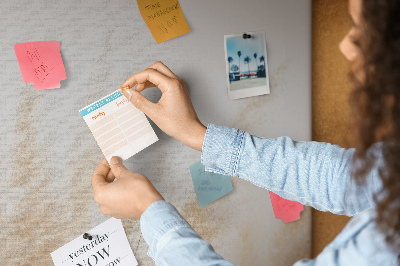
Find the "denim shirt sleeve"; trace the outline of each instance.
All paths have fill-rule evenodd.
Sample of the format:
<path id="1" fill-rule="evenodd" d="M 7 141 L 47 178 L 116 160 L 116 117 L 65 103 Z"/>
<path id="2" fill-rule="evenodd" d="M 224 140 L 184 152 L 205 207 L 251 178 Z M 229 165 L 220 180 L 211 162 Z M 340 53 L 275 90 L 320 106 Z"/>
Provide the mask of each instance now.
<path id="1" fill-rule="evenodd" d="M 303 259 L 295 263 L 294 266 L 327 266 L 350 265 L 369 265 L 374 266 L 378 265 L 393 266 L 398 266 L 399 264 L 398 258 L 400 254 L 399 251 L 387 244 L 385 235 L 380 231 L 375 221 L 376 216 L 375 209 L 371 209 L 363 213 L 352 218 L 338 236 L 329 244 L 323 250 L 314 260 Z"/>
<path id="2" fill-rule="evenodd" d="M 149 247 L 148 255 L 155 260 L 156 265 L 233 265 L 225 260 L 215 252 L 211 245 L 202 239 L 172 205 L 165 201 L 156 201 L 150 205 L 142 215 L 140 219 L 140 225 L 143 236 Z"/>
<path id="3" fill-rule="evenodd" d="M 270 138 L 262 138 L 250 135 L 240 130 L 209 124 L 207 130 L 203 144 L 202 157 L 202 163 L 207 171 L 238 177 L 251 182 L 256 185 L 271 191 L 286 199 L 296 201 L 323 211 L 329 211 L 333 213 L 351 216 L 374 207 L 373 194 L 379 190 L 381 183 L 376 169 L 371 173 L 363 186 L 358 186 L 351 176 L 352 166 L 352 159 L 355 149 L 346 149 L 328 143 L 295 141 L 288 137 Z"/>

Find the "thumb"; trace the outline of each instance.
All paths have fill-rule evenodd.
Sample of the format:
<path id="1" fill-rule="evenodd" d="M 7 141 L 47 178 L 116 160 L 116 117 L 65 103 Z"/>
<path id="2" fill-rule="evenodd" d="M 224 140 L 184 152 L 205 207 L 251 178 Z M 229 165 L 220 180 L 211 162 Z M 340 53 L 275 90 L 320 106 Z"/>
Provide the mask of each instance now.
<path id="1" fill-rule="evenodd" d="M 119 179 L 123 178 L 123 172 L 128 171 L 124 165 L 122 164 L 122 160 L 118 157 L 117 156 L 113 156 L 110 160 L 110 167 L 112 172 L 117 179 Z"/>
<path id="2" fill-rule="evenodd" d="M 148 115 L 148 113 L 152 108 L 154 104 L 154 103 L 151 102 L 144 96 L 139 92 L 135 90 L 131 89 L 124 89 L 123 92 L 124 96 L 128 99 L 129 99 L 132 104 L 141 111 Z"/>
<path id="3" fill-rule="evenodd" d="M 106 182 L 106 177 L 108 174 L 110 170 L 109 164 L 108 163 L 106 159 L 103 159 L 98 166 L 95 171 L 92 177 L 92 184 L 93 188 L 97 187 L 101 185 L 105 185 L 109 183 Z"/>

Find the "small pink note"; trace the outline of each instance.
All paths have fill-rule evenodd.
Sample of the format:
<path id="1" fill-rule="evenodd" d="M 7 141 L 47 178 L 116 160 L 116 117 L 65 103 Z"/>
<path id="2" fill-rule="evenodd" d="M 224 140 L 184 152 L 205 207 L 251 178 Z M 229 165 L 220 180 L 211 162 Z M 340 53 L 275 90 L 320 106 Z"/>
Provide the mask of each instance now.
<path id="1" fill-rule="evenodd" d="M 275 216 L 277 219 L 281 219 L 286 223 L 292 222 L 297 220 L 300 219 L 300 213 L 304 210 L 304 206 L 300 203 L 294 201 L 290 201 L 283 198 L 277 195 L 270 191 L 271 192 L 269 192 Z"/>
<path id="2" fill-rule="evenodd" d="M 60 81 L 66 79 L 66 74 L 60 51 L 60 41 L 37 41 L 39 42 L 17 43 L 14 47 L 15 51 L 20 68 L 23 79 L 25 83 L 33 83 L 36 90 L 60 88 Z"/>

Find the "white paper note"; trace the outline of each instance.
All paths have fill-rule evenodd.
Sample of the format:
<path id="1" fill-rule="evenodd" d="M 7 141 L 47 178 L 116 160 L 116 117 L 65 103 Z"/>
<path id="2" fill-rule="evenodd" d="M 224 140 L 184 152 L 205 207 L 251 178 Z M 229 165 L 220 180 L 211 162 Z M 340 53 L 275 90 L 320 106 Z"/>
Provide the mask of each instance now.
<path id="1" fill-rule="evenodd" d="M 125 265 L 136 266 L 138 264 L 127 239 L 124 229 L 120 220 L 113 218 L 111 218 L 86 233 L 87 233 L 93 236 L 92 240 L 84 239 L 83 234 L 52 253 L 51 254 L 53 261 L 56 266 L 104 266 Z"/>
<path id="2" fill-rule="evenodd" d="M 118 90 L 106 96 L 98 101 L 84 108 L 79 111 L 92 133 L 108 162 L 112 156 L 118 156 L 123 160 L 127 159 L 157 141 L 159 140 L 143 112 L 138 109 Z"/>

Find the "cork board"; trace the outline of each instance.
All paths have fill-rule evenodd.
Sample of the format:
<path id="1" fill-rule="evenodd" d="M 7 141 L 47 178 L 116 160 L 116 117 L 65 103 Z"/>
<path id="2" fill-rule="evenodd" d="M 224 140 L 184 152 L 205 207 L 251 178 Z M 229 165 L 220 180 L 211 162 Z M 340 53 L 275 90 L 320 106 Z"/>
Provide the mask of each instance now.
<path id="1" fill-rule="evenodd" d="M 0 91 L 0 138 L 2 159 L 0 163 L 2 183 L 0 190 L 0 252 L 5 265 L 51 265 L 51 252 L 107 219 L 100 211 L 93 199 L 90 177 L 103 155 L 78 111 L 86 106 L 116 90 L 129 75 L 144 69 L 157 60 L 163 61 L 187 83 L 194 106 L 203 124 L 213 123 L 242 129 L 252 134 L 265 137 L 289 136 L 297 140 L 311 140 L 311 0 L 276 1 L 272 0 L 226 0 L 180 1 L 181 7 L 192 32 L 158 45 L 154 41 L 138 11 L 135 1 L 125 0 L 73 1 L 38 0 L 3 0 L 0 12 L 0 48 Z M 272 265 L 289 265 L 302 258 L 311 256 L 311 209 L 307 208 L 302 212 L 300 220 L 289 224 L 275 218 L 267 191 L 240 179 L 233 177 L 234 192 L 201 210 L 197 202 L 188 166 L 200 159 L 200 153 L 185 146 L 163 133 L 153 124 L 159 141 L 124 163 L 127 168 L 147 176 L 164 197 L 173 204 L 204 239 L 210 242 L 218 253 L 238 265 L 265 265 L 266 260 Z M 271 94 L 234 101 L 227 100 L 223 35 L 246 31 L 266 31 Z M 13 47 L 14 43 L 54 40 L 61 41 L 61 51 L 67 75 L 60 89 L 36 91 L 32 85 L 23 83 Z M 140 265 L 155 264 L 146 254 L 148 247 L 141 235 L 138 221 L 123 219 L 123 224 L 134 253 Z M 152 101 L 160 99 L 160 91 L 151 89 L 144 94 Z"/>
<path id="2" fill-rule="evenodd" d="M 313 61 L 312 82 L 313 87 L 312 102 L 312 125 L 313 141 L 319 141 L 333 143 L 347 148 L 351 148 L 351 142 L 349 136 L 349 125 L 350 111 L 348 100 L 351 86 L 347 78 L 347 74 L 349 70 L 349 64 L 339 50 L 339 43 L 351 28 L 351 20 L 348 14 L 348 1 L 342 0 L 338 1 L 320 0 L 315 0 L 312 2 L 313 14 L 312 24 L 313 30 L 313 38 L 312 42 L 313 50 L 312 63 Z M 312 229 L 313 257 L 317 256 L 327 244 L 331 242 L 343 228 L 348 221 L 349 217 L 331 214 L 318 211 L 313 208 Z"/>

